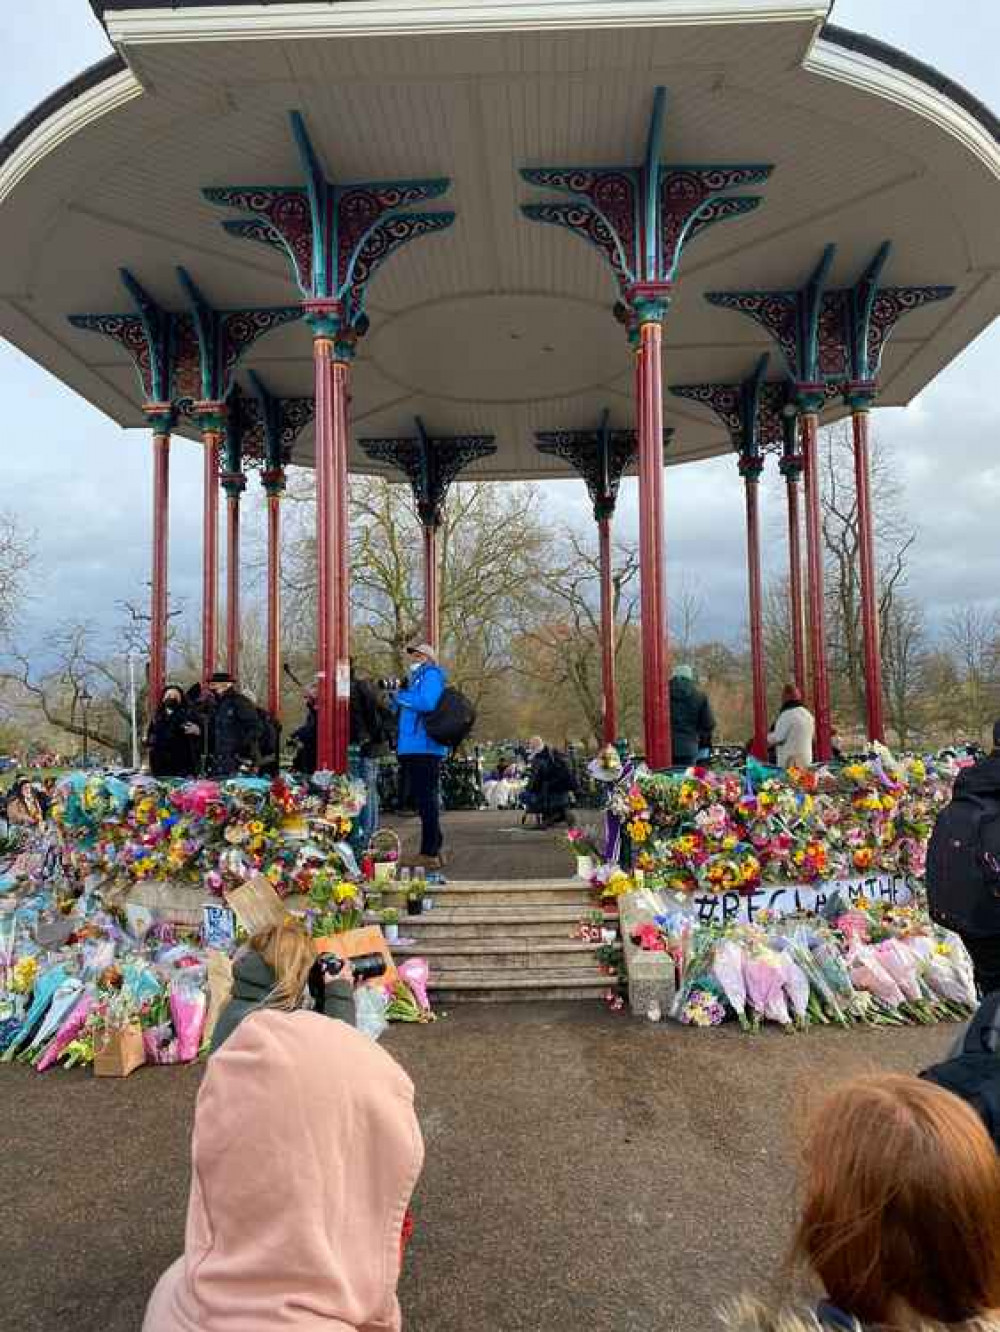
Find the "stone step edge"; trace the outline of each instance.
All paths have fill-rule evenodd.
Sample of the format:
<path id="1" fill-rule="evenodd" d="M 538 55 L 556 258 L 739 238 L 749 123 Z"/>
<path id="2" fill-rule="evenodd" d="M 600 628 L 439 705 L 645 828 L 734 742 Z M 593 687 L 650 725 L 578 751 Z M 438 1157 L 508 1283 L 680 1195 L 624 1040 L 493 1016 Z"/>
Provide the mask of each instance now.
<path id="1" fill-rule="evenodd" d="M 483 907 L 459 904 L 440 906 L 436 903 L 431 911 L 412 916 L 401 912 L 399 918 L 400 930 L 411 927 L 424 928 L 430 925 L 452 923 L 457 924 L 547 923 L 581 921 L 586 909 L 576 904 L 527 903 L 521 906 L 491 910 Z"/>
<path id="2" fill-rule="evenodd" d="M 446 892 L 450 889 L 457 889 L 463 891 L 494 891 L 499 888 L 508 888 L 514 891 L 549 890 L 558 891 L 590 891 L 589 886 L 584 880 L 571 877 L 563 879 L 495 879 L 487 880 L 450 878 L 445 870 L 445 881 L 441 883 L 427 882 L 427 893 Z M 379 885 L 383 893 L 405 893 L 405 888 L 397 878 Z"/>
<path id="3" fill-rule="evenodd" d="M 524 970 L 514 977 L 499 973 L 440 973 L 436 976 L 432 975 L 428 983 L 429 992 L 466 990 L 489 991 L 571 989 L 590 989 L 603 992 L 614 986 L 614 978 L 600 975 L 589 976 L 575 972 L 552 976 L 540 969 L 534 971 Z"/>
<path id="4" fill-rule="evenodd" d="M 391 946 L 393 952 L 417 952 L 432 955 L 455 953 L 459 954 L 528 953 L 553 952 L 571 954 L 594 952 L 596 945 L 581 940 L 524 936 L 511 936 L 486 939 L 459 937 L 450 940 L 437 938 L 427 942 L 399 943 Z"/>

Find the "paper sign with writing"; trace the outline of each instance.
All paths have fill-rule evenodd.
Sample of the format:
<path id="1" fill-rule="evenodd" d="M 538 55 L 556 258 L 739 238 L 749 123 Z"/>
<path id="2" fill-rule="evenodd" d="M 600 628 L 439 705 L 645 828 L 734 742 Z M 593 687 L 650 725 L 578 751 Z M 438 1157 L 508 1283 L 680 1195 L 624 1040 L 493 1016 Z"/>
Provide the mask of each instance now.
<path id="1" fill-rule="evenodd" d="M 202 939 L 207 948 L 228 952 L 235 945 L 236 931 L 236 917 L 231 907 L 218 904 L 205 904 L 202 908 Z"/>
<path id="2" fill-rule="evenodd" d="M 251 935 L 281 923 L 287 914 L 281 899 L 268 879 L 261 875 L 255 875 L 246 882 L 224 894 L 226 903 L 231 907 L 240 926 Z"/>
<path id="3" fill-rule="evenodd" d="M 857 879 L 823 881 L 807 885 L 781 884 L 765 885 L 745 895 L 733 891 L 712 895 L 697 895 L 694 899 L 698 921 L 703 924 L 753 923 L 758 913 L 765 910 L 775 916 L 782 916 L 801 911 L 820 913 L 836 893 L 844 900 L 853 903 L 861 898 L 898 905 L 908 903 L 913 895 L 908 877 L 882 874 Z"/>

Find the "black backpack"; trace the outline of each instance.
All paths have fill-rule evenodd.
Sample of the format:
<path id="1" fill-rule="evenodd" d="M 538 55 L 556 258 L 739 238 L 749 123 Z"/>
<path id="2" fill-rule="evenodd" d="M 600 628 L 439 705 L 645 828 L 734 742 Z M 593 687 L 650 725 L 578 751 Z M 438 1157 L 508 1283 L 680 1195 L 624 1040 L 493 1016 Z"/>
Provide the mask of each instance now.
<path id="1" fill-rule="evenodd" d="M 926 889 L 930 916 L 937 923 L 972 939 L 1000 935 L 1000 798 L 959 791 L 938 817 L 928 847 L 926 874 Z"/>
<path id="2" fill-rule="evenodd" d="M 957 1095 L 974 1109 L 987 1128 L 996 1146 L 1000 1149 L 1000 1038 L 1000 991 L 994 991 L 985 997 L 974 1015 L 967 1030 L 960 1053 L 948 1060 L 923 1070 L 919 1076 Z"/>
<path id="3" fill-rule="evenodd" d="M 450 749 L 456 749 L 471 733 L 476 721 L 476 710 L 471 701 L 458 689 L 448 685 L 444 690 L 436 707 L 424 717 L 425 730 L 432 740 Z"/>

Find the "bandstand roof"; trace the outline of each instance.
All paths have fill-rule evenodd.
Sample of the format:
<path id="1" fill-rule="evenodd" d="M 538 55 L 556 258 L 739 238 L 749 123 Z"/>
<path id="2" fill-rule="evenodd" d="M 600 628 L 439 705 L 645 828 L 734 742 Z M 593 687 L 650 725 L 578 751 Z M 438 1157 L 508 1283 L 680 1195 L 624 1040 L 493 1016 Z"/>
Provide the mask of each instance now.
<path id="1" fill-rule="evenodd" d="M 568 476 L 567 465 L 534 449 L 533 431 L 590 427 L 609 406 L 613 426 L 631 424 L 631 364 L 622 329 L 610 316 L 616 287 L 598 252 L 564 231 L 524 219 L 518 205 L 553 196 L 520 180 L 520 167 L 637 164 L 642 158 L 654 86 L 670 90 L 663 159 L 666 163 L 774 163 L 759 209 L 708 229 L 686 249 L 664 335 L 666 384 L 743 379 L 770 342 L 755 323 L 705 302 L 706 290 L 800 287 L 828 242 L 838 244 L 831 284 L 852 285 L 883 239 L 894 243 L 882 281 L 892 284 L 954 284 L 954 297 L 910 313 L 888 343 L 880 401 L 905 405 L 1000 312 L 1000 130 L 991 113 L 936 72 L 880 44 L 825 25 L 829 5 L 815 0 L 383 0 L 228 2 L 91 0 L 118 53 L 52 96 L 0 143 L 0 333 L 123 426 L 142 426 L 141 395 L 131 363 L 114 342 L 68 325 L 68 314 L 127 310 L 118 269 L 128 267 L 165 308 L 183 306 L 174 270 L 182 264 L 219 308 L 288 304 L 299 298 L 282 255 L 222 231 L 229 213 L 202 200 L 202 186 L 301 184 L 288 113 L 300 109 L 330 176 L 343 180 L 449 176 L 453 186 L 439 203 L 459 214 L 452 229 L 420 240 L 391 259 L 371 283 L 371 330 L 360 346 L 354 382 L 355 436 L 410 435 L 417 414 L 433 433 L 493 433 L 499 450 L 469 470 L 480 477 Z M 284 397 L 312 392 L 309 329 L 301 323 L 278 329 L 256 344 L 244 363 Z M 727 451 L 729 440 L 709 411 L 667 395 L 665 423 L 676 428 L 669 460 L 686 461 Z M 313 439 L 305 433 L 294 460 L 309 463 Z M 357 446 L 351 465 L 373 470 Z"/>

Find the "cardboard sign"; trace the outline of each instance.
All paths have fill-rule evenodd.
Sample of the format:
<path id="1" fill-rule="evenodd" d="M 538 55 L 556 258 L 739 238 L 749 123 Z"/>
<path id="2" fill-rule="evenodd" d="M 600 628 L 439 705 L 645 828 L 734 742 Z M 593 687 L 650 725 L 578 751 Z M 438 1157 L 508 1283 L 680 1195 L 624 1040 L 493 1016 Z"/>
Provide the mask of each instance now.
<path id="1" fill-rule="evenodd" d="M 236 917 L 231 907 L 218 904 L 205 904 L 202 908 L 202 938 L 206 948 L 227 952 L 231 951 L 235 944 L 236 934 Z"/>
<path id="2" fill-rule="evenodd" d="M 255 875 L 246 882 L 224 894 L 226 903 L 231 907 L 240 926 L 251 936 L 271 927 L 281 924 L 287 913 L 283 902 L 268 879 L 261 875 Z"/>
<path id="3" fill-rule="evenodd" d="M 226 953 L 217 951 L 208 951 L 207 959 L 208 1003 L 201 1042 L 206 1043 L 210 1041 L 219 1017 L 231 997 L 233 985 L 232 962 Z"/>
<path id="4" fill-rule="evenodd" d="M 746 894 L 731 891 L 713 895 L 696 895 L 694 899 L 698 921 L 703 924 L 752 923 L 758 912 L 765 910 L 779 917 L 801 911 L 820 913 L 836 893 L 846 902 L 852 903 L 861 898 L 898 905 L 908 903 L 913 895 L 908 877 L 882 874 L 857 879 L 823 881 L 808 885 L 778 884 L 765 886 Z"/>
<path id="5" fill-rule="evenodd" d="M 313 943 L 318 953 L 333 953 L 348 960 L 365 954 L 380 953 L 385 959 L 388 968 L 384 977 L 375 978 L 370 984 L 380 984 L 386 981 L 396 981 L 397 974 L 390 949 L 380 927 L 376 926 L 369 926 L 358 929 L 314 938 Z"/>
<path id="6" fill-rule="evenodd" d="M 141 1026 L 137 1021 L 120 1028 L 105 1028 L 94 1037 L 94 1075 L 104 1077 L 126 1077 L 146 1062 Z"/>

